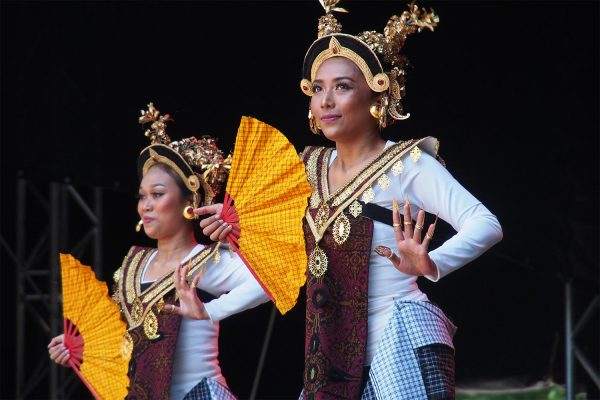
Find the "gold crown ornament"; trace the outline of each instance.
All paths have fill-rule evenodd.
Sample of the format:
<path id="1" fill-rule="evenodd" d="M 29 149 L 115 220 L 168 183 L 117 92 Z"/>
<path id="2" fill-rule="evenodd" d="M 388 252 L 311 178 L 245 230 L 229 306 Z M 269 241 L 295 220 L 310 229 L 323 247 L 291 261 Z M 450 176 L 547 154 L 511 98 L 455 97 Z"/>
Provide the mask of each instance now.
<path id="1" fill-rule="evenodd" d="M 401 52 L 407 37 L 424 29 L 434 30 L 440 20 L 433 10 L 427 11 L 416 6 L 413 1 L 408 6 L 408 10 L 399 15 L 391 16 L 382 33 L 374 31 L 364 31 L 355 36 L 343 33 L 341 25 L 334 16 L 332 12 L 348 12 L 344 9 L 336 6 L 341 0 L 319 0 L 325 10 L 326 14 L 319 19 L 318 28 L 318 37 L 310 46 L 305 56 L 300 86 L 305 95 L 312 96 L 312 83 L 320 66 L 328 59 L 334 57 L 345 57 L 354 62 L 363 74 L 369 87 L 375 92 L 383 94 L 382 102 L 384 106 L 382 111 L 383 127 L 387 126 L 396 121 L 408 118 L 410 114 L 404 114 L 401 100 L 405 95 L 405 76 L 409 61 Z"/>
<path id="2" fill-rule="evenodd" d="M 232 155 L 224 157 L 222 152 L 217 146 L 217 139 L 207 135 L 197 138 L 193 136 L 176 141 L 172 141 L 166 132 L 166 123 L 172 120 L 168 114 L 161 116 L 160 111 L 155 108 L 153 103 L 148 103 L 148 110 L 142 110 L 138 122 L 143 125 L 151 122 L 150 128 L 145 131 L 145 135 L 150 139 L 151 145 L 143 149 L 138 158 L 138 174 L 141 179 L 154 164 L 161 163 L 167 165 L 178 174 L 186 186 L 194 195 L 194 208 L 199 207 L 198 190 L 201 188 L 204 195 L 201 205 L 211 205 L 214 199 L 222 190 L 226 182 L 231 166 Z"/>

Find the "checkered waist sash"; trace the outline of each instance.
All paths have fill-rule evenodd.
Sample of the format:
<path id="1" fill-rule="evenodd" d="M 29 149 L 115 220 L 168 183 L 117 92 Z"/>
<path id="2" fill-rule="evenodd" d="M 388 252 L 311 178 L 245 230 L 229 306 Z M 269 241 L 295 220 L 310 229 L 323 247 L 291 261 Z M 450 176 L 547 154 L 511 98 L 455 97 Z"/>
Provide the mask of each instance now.
<path id="1" fill-rule="evenodd" d="M 328 260 L 327 271 L 318 279 L 307 270 L 307 285 L 304 388 L 305 399 L 359 399 L 361 394 L 361 385 L 367 341 L 369 260 L 373 230 L 373 220 L 362 217 L 351 219 L 351 235 L 342 246 L 335 243 L 330 226 L 318 245 L 326 253 Z M 305 219 L 304 225 L 307 253 L 311 254 L 316 246 L 315 240 Z"/>

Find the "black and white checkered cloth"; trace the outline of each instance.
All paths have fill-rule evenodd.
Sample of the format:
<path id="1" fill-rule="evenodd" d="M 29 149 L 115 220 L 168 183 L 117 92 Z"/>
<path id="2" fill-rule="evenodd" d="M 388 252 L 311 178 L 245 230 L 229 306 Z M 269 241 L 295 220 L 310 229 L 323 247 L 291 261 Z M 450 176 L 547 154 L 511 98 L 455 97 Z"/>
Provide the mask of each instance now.
<path id="1" fill-rule="evenodd" d="M 454 351 L 452 340 L 456 328 L 438 307 L 431 303 L 420 301 L 398 301 L 378 347 L 372 362 L 368 380 L 361 400 L 414 399 L 452 399 L 454 395 Z"/>
<path id="2" fill-rule="evenodd" d="M 447 400 L 455 398 L 454 363 L 454 350 L 452 338 L 457 328 L 444 314 L 441 309 L 429 302 L 419 301 L 398 301 L 375 354 L 361 400 Z M 304 400 L 303 392 L 298 400 Z"/>
<path id="3" fill-rule="evenodd" d="M 208 378 L 203 378 L 191 391 L 186 394 L 183 400 L 237 400 L 235 396 L 228 390 L 228 388 L 213 380 Z"/>

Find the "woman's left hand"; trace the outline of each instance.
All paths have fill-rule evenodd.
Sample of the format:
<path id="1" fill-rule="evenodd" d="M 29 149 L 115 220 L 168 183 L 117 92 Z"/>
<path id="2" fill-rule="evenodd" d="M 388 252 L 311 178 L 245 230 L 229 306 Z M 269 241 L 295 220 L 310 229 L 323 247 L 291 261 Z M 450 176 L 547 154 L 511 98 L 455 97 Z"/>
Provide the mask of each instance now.
<path id="1" fill-rule="evenodd" d="M 417 220 L 413 227 L 411 215 L 410 205 L 407 201 L 404 207 L 404 222 L 402 225 L 399 209 L 396 202 L 394 200 L 393 215 L 393 227 L 397 244 L 398 256 L 389 248 L 385 246 L 376 246 L 375 251 L 380 255 L 389 258 L 392 263 L 398 270 L 407 274 L 420 276 L 427 275 L 434 275 L 437 269 L 437 267 L 430 257 L 428 247 L 435 229 L 435 222 L 430 224 L 424 237 L 422 239 L 422 231 L 424 227 L 425 212 L 421 209 L 417 215 Z"/>
<path id="2" fill-rule="evenodd" d="M 210 318 L 205 308 L 204 304 L 199 298 L 196 289 L 202 274 L 198 273 L 188 285 L 187 278 L 190 266 L 189 262 L 184 268 L 180 264 L 175 268 L 174 281 L 175 289 L 180 301 L 180 305 L 166 304 L 163 309 L 169 313 L 176 313 L 187 318 L 197 320 L 206 320 Z"/>

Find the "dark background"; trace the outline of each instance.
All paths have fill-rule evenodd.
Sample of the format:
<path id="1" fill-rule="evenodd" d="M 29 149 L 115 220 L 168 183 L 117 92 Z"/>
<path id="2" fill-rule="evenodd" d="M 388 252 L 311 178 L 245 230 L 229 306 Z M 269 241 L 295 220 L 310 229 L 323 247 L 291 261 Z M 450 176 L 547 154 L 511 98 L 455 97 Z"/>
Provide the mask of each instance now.
<path id="1" fill-rule="evenodd" d="M 564 383 L 564 281 L 573 280 L 576 318 L 598 291 L 598 48 L 598 3 L 594 1 L 419 1 L 420 6 L 433 7 L 440 16 L 440 27 L 408 38 L 405 50 L 415 68 L 408 73 L 405 107 L 412 117 L 386 130 L 385 136 L 397 140 L 432 135 L 441 140 L 440 152 L 452 174 L 497 216 L 504 229 L 504 240 L 479 259 L 436 284 L 420 280 L 421 288 L 460 326 L 456 337 L 458 385 L 470 386 L 482 381 L 521 385 L 548 379 Z M 286 134 L 299 151 L 307 144 L 326 144 L 309 132 L 306 119 L 308 100 L 299 89 L 301 63 L 306 49 L 316 37 L 317 18 L 323 14 L 317 1 L 208 2 L 202 1 L 1 2 L 1 41 L 0 210 L 1 232 L 10 246 L 15 244 L 15 183 L 18 175 L 41 187 L 67 178 L 86 195 L 92 186 L 104 187 L 104 279 L 109 279 L 131 245 L 149 243 L 135 231 L 136 156 L 148 142 L 137 122 L 139 111 L 150 101 L 175 120 L 168 131 L 172 138 L 206 134 L 217 135 L 224 150 L 231 149 L 241 115 L 250 115 L 271 124 Z M 303 362 L 304 306 L 301 293 L 298 305 L 286 315 L 277 317 L 257 398 L 295 398 L 300 391 Z M 241 398 L 248 397 L 271 309 L 268 304 L 221 322 L 221 365 L 231 387 Z M 15 271 L 3 249 L 0 254 L 2 320 L 1 343 L 1 397 L 14 397 Z M 338 16 L 344 32 L 355 34 L 366 29 L 382 30 L 391 15 L 405 10 L 405 1 L 343 1 L 350 14 Z M 49 336 L 33 329 L 27 333 L 27 363 L 44 357 Z M 593 361 L 598 361 L 598 313 L 578 339 Z M 28 209 L 27 232 L 33 236 L 48 220 L 44 210 L 33 205 Z M 577 370 L 578 387 L 591 389 L 581 369 Z M 437 235 L 438 244 L 453 233 L 446 226 Z M 64 249 L 78 237 L 75 223 Z M 33 396 L 44 398 L 46 386 L 42 383 Z M 91 262 L 90 253 L 82 261 Z"/>

